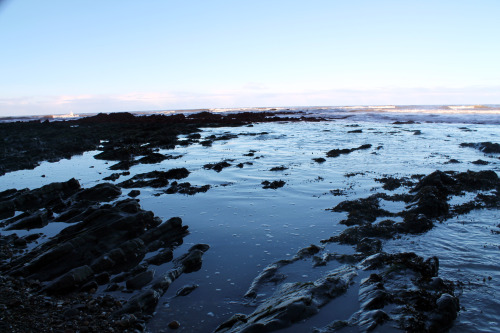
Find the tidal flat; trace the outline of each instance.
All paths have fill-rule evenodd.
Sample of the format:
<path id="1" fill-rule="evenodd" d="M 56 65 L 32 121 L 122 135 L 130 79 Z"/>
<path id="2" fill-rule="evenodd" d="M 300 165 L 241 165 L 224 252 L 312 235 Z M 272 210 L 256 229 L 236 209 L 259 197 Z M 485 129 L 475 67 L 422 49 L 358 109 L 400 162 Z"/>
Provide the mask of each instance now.
<path id="1" fill-rule="evenodd" d="M 330 116 L 325 110 L 314 112 L 288 110 L 221 114 L 207 112 L 168 116 L 100 115 L 73 121 L 0 124 L 3 134 L 0 182 L 2 329 L 20 331 L 52 327 L 54 331 L 96 331 L 100 330 L 166 332 L 356 332 L 360 331 L 465 332 L 489 332 L 497 330 L 500 286 L 499 193 L 500 152 L 498 123 L 455 114 L 453 119 L 432 115 L 359 113 Z"/>

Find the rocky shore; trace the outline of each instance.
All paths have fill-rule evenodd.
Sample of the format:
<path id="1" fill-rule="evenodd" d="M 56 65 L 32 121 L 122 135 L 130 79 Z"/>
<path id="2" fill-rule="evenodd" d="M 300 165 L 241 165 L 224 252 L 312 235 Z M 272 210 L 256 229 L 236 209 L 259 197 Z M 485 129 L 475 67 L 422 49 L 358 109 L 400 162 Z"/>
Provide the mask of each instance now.
<path id="1" fill-rule="evenodd" d="M 16 234 L 0 235 L 0 277 L 2 300 L 0 305 L 2 330 L 16 332 L 35 331 L 58 332 L 128 332 L 143 331 L 147 320 L 155 310 L 159 300 L 173 282 L 183 274 L 199 270 L 202 264 L 202 256 L 210 247 L 199 243 L 175 259 L 172 251 L 182 243 L 189 230 L 178 216 L 162 221 L 151 212 L 142 210 L 138 201 L 132 198 L 139 194 L 137 190 L 131 191 L 129 199 L 117 200 L 123 189 L 145 187 L 164 188 L 167 194 L 179 193 L 191 195 L 209 190 L 210 185 L 197 186 L 176 181 L 188 176 L 190 172 L 183 167 L 165 172 L 157 171 L 137 175 L 116 185 L 104 182 L 90 188 L 82 188 L 77 180 L 49 184 L 37 189 L 7 189 L 0 193 L 0 226 L 7 231 L 40 229 L 51 223 L 65 223 L 69 225 L 49 240 L 41 241 L 44 235 L 36 232 L 19 238 Z M 137 117 L 128 113 L 104 114 L 72 121 L 1 123 L 0 127 L 4 135 L 0 143 L 0 148 L 4 153 L 0 159 L 0 175 L 17 170 L 34 168 L 42 161 L 52 162 L 98 148 L 102 151 L 94 158 L 117 162 L 110 170 L 128 170 L 132 165 L 157 163 L 173 157 L 157 153 L 158 149 L 172 148 L 200 142 L 204 145 L 226 138 L 210 137 L 202 139 L 198 127 L 241 126 L 257 122 L 294 121 L 320 121 L 315 118 L 289 117 L 284 113 L 267 112 L 220 115 L 203 112 L 187 116 L 181 114 L 172 116 L 156 115 Z M 102 291 L 111 292 L 121 290 L 133 295 L 127 300 L 120 300 L 110 295 L 102 296 Z M 161 276 L 155 276 L 155 267 L 171 262 L 171 269 Z M 115 180 L 130 173 L 126 171 L 109 176 L 107 180 Z M 184 141 L 177 138 L 180 134 L 188 136 Z M 177 292 L 184 294 L 189 293 L 184 289 Z"/>
<path id="2" fill-rule="evenodd" d="M 129 170 L 133 166 L 159 163 L 183 156 L 164 154 L 159 150 L 198 144 L 206 148 L 218 141 L 228 141 L 249 133 L 202 136 L 200 127 L 249 126 L 258 122 L 274 122 L 323 121 L 297 114 L 266 112 L 219 115 L 204 112 L 190 115 L 136 117 L 127 113 L 96 116 L 73 121 L 0 124 L 6 134 L 1 142 L 0 175 L 11 171 L 34 168 L 42 161 L 55 161 L 91 150 L 100 150 L 94 158 L 110 162 L 109 170 L 117 170 L 94 186 L 85 188 L 75 178 L 30 189 L 7 189 L 0 192 L 0 270 L 0 330 L 14 332 L 38 331 L 59 332 L 142 332 L 156 311 L 161 298 L 175 281 L 202 268 L 204 254 L 210 251 L 210 244 L 198 243 L 178 253 L 190 229 L 180 217 L 173 216 L 163 220 L 141 207 L 140 192 L 154 188 L 154 197 L 166 194 L 200 195 L 212 189 L 211 184 L 195 185 L 185 181 L 193 170 L 182 167 L 131 174 Z M 423 235 L 442 222 L 478 209 L 498 209 L 500 205 L 500 180 L 496 171 L 437 171 L 404 177 L 389 174 L 375 179 L 384 189 L 365 197 L 342 201 L 326 210 L 347 215 L 339 223 L 345 226 L 344 230 L 298 251 L 293 257 L 276 261 L 264 267 L 238 301 L 252 309 L 249 313 L 236 313 L 222 320 L 215 332 L 269 332 L 290 327 L 312 317 L 328 304 L 354 288 L 358 295 L 359 308 L 346 320 L 333 320 L 327 326 L 314 328 L 316 333 L 339 332 L 351 329 L 362 331 L 383 330 L 390 327 L 409 332 L 445 332 L 451 328 L 461 309 L 458 291 L 460 282 L 448 280 L 439 276 L 439 255 L 425 258 L 413 252 L 387 253 L 384 248 L 385 241 L 411 235 Z M 375 154 L 383 147 L 372 148 L 372 143 L 326 150 L 324 156 L 311 159 L 317 165 L 352 154 Z M 306 261 L 311 268 L 328 267 L 321 277 L 305 282 L 286 282 L 286 270 Z M 267 192 L 279 192 L 290 185 L 280 177 L 294 166 L 279 165 L 266 169 L 279 176 L 257 183 Z M 231 167 L 241 169 L 254 164 L 228 159 L 202 165 L 203 171 L 218 174 Z M 487 154 L 500 154 L 499 144 L 490 142 L 462 143 L 462 149 L 475 149 Z M 49 238 L 35 230 L 62 223 L 62 228 Z M 199 285 L 189 284 L 175 291 L 176 296 L 188 296 Z M 404 208 L 397 212 L 384 209 L 381 200 L 400 204 Z M 332 243 L 352 248 L 346 253 L 328 251 Z M 173 321 L 165 325 L 164 331 L 177 329 L 180 323 Z M 243 157 L 258 160 L 257 150 L 251 149 Z M 470 198 L 457 204 L 450 199 L 456 195 Z M 276 288 L 271 295 L 260 292 L 269 286 Z M 330 190 L 334 196 L 343 196 L 345 190 Z M 346 133 L 363 133 L 361 129 Z"/>

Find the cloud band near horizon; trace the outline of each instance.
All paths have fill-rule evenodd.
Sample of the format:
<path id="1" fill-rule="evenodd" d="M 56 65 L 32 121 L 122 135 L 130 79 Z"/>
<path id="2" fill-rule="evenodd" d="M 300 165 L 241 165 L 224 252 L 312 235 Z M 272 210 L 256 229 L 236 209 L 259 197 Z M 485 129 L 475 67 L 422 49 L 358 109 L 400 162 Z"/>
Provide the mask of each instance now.
<path id="1" fill-rule="evenodd" d="M 241 90 L 222 90 L 209 93 L 177 92 L 164 92 L 146 93 L 138 92 L 123 94 L 98 94 L 47 96 L 32 96 L 9 98 L 0 98 L 0 116 L 22 116 L 35 115 L 95 113 L 104 112 L 170 110 L 179 110 L 209 108 L 268 107 L 291 106 L 335 106 L 358 105 L 435 105 L 474 104 L 500 104 L 500 86 L 496 87 L 473 86 L 460 88 L 400 88 L 396 87 L 363 89 L 341 88 L 333 89 L 302 91 L 275 91 L 259 87 L 259 89 L 249 87 Z"/>

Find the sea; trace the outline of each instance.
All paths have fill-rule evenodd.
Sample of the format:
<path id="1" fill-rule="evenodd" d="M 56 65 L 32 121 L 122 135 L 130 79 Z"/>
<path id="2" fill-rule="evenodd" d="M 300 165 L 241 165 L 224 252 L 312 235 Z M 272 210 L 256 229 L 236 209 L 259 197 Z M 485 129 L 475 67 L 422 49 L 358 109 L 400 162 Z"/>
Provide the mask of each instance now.
<path id="1" fill-rule="evenodd" d="M 208 112 L 254 112 L 273 111 L 286 113 L 287 117 L 321 117 L 327 120 L 320 122 L 287 122 L 261 123 L 240 127 L 202 128 L 201 138 L 236 133 L 236 138 L 215 141 L 211 147 L 195 144 L 159 152 L 180 157 L 153 164 L 132 166 L 129 177 L 122 176 L 115 184 L 139 173 L 185 167 L 192 173 L 184 180 L 194 185 L 211 185 L 209 192 L 192 195 L 158 193 L 159 189 L 141 188 L 138 198 L 143 209 L 152 211 L 164 221 L 178 215 L 189 228 L 189 234 L 174 252 L 174 257 L 184 254 L 193 244 L 204 243 L 211 245 L 203 258 L 203 266 L 199 271 L 183 275 L 174 283 L 163 297 L 147 327 L 150 332 L 161 332 L 172 319 L 181 322 L 180 332 L 210 332 L 236 313 L 250 314 L 256 307 L 244 300 L 243 296 L 256 276 L 268 265 L 280 260 L 293 257 L 299 250 L 312 244 L 324 247 L 324 251 L 349 254 L 356 252 L 352 246 L 319 243 L 345 229 L 339 222 L 346 218 L 346 213 L 327 210 L 343 201 L 366 197 L 381 192 L 391 194 L 408 192 L 404 187 L 388 192 L 377 179 L 383 177 L 408 177 L 440 171 L 492 170 L 500 175 L 500 154 L 486 154 L 477 149 L 461 146 L 461 143 L 500 142 L 500 105 L 424 105 L 408 106 L 386 105 L 380 106 L 304 107 L 218 109 L 134 112 L 139 115 Z M 481 209 L 443 221 L 426 233 L 383 241 L 383 250 L 390 253 L 412 251 L 424 257 L 438 256 L 440 264 L 439 277 L 457 283 L 461 310 L 450 332 L 498 332 L 500 319 L 500 211 L 496 209 Z M 114 172 L 105 161 L 93 158 L 100 151 L 91 151 L 55 163 L 43 162 L 35 169 L 10 172 L 0 177 L 0 191 L 12 188 L 36 188 L 52 182 L 66 181 L 75 176 L 83 187 L 92 187 Z M 279 332 L 311 332 L 315 328 L 321 328 L 336 320 L 346 320 L 361 307 L 358 299 L 359 283 L 364 276 L 361 272 L 347 293 L 329 303 L 317 315 Z M 302 282 L 313 281 L 341 264 L 333 262 L 324 267 L 313 267 L 312 260 L 301 260 L 283 269 L 286 282 Z M 65 120 L 89 115 L 60 115 L 4 118 L 0 121 Z M 373 145 L 369 151 L 360 150 L 334 158 L 325 157 L 330 149 L 354 148 L 365 144 Z M 68 226 L 63 223 L 52 223 L 43 229 L 29 231 L 46 233 L 41 243 Z M 177 289 L 190 284 L 198 284 L 198 288 L 186 297 L 174 297 Z M 219 172 L 205 169 L 204 164 L 225 161 L 232 165 Z M 395 212 L 403 210 L 405 203 L 382 201 L 382 208 Z M 263 189 L 262 181 L 284 180 L 286 185 L 277 189 Z M 260 291 L 257 300 L 265 300 L 278 286 L 270 284 Z M 471 199 L 471 194 L 451 198 L 450 204 L 458 204 Z M 156 277 L 172 267 L 171 263 L 156 267 Z M 374 332 L 399 331 L 385 324 Z M 114 291 L 113 296 L 126 299 L 128 294 Z M 313 158 L 326 158 L 325 163 L 316 163 Z M 126 198 L 129 190 L 124 190 L 121 199 Z"/>

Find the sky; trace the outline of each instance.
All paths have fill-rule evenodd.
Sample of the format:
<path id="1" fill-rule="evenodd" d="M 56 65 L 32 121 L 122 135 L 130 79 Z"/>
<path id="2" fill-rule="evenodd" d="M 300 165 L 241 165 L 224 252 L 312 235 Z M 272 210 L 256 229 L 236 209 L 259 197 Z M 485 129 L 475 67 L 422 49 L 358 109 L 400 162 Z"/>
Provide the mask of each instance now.
<path id="1" fill-rule="evenodd" d="M 213 108 L 299 106 L 454 104 L 500 104 L 500 1 L 496 0 L 391 0 L 251 0 L 148 0 L 144 1 L 116 0 L 0 0 L 0 116 L 184 109 Z"/>

